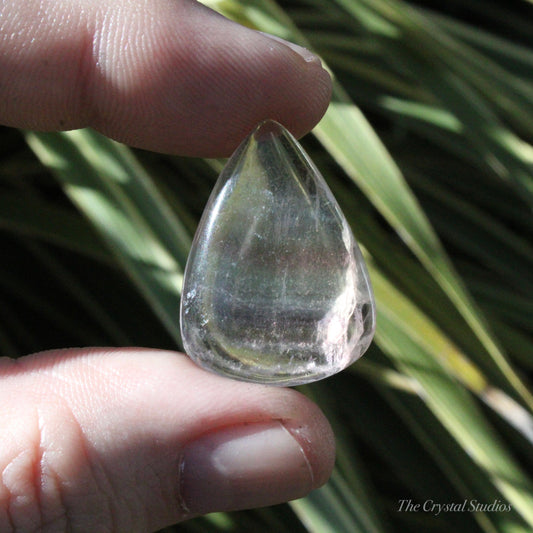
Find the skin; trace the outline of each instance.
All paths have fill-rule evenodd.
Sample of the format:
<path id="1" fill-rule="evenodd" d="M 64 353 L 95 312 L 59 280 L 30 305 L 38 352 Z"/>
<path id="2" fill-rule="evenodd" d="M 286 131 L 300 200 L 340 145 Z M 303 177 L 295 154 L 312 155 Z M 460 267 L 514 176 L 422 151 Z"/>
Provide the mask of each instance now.
<path id="1" fill-rule="evenodd" d="M 198 3 L 186 0 L 85 0 L 26 0 L 22 2 L 2 0 L 0 10 L 0 117 L 5 125 L 42 130 L 67 129 L 90 126 L 115 139 L 135 146 L 153 150 L 195 156 L 229 155 L 255 124 L 267 117 L 280 121 L 297 136 L 303 135 L 316 124 L 326 109 L 330 97 L 331 81 L 317 59 L 308 61 L 282 43 L 229 21 Z"/>
<path id="2" fill-rule="evenodd" d="M 184 354 L 136 348 L 56 350 L 0 362 L 0 531 L 148 532 L 206 512 L 268 505 L 303 496 L 329 479 L 334 460 L 334 440 L 329 424 L 317 406 L 294 390 L 243 383 L 215 376 L 195 366 Z M 2 0 L 0 7 L 0 123 L 13 127 L 53 130 L 90 126 L 117 140 L 146 149 L 191 156 L 228 156 L 255 124 L 266 117 L 280 121 L 298 137 L 309 131 L 325 112 L 332 91 L 329 76 L 310 53 L 235 24 L 191 0 L 23 0 Z"/>

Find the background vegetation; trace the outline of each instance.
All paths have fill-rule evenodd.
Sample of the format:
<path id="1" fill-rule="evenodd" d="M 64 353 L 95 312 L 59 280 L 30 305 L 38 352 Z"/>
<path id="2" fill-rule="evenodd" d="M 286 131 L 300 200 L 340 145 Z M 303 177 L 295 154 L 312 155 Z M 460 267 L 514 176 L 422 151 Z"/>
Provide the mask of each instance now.
<path id="1" fill-rule="evenodd" d="M 254 532 L 383 533 L 396 531 L 525 532 L 533 530 L 533 400 L 530 383 L 533 366 L 533 91 L 532 4 L 527 0 L 405 3 L 395 0 L 213 0 L 209 5 L 240 22 L 314 48 L 335 74 L 335 93 L 328 113 L 304 144 L 340 201 L 367 258 L 378 306 L 378 326 L 375 342 L 365 357 L 342 374 L 305 388 L 330 416 L 338 441 L 338 463 L 330 483 L 305 499 L 268 509 L 208 516 L 168 529 L 172 531 Z M 127 149 L 88 130 L 45 135 L 0 129 L 0 354 L 14 356 L 42 349 L 72 345 L 143 345 L 168 348 L 179 346 L 178 302 L 183 268 L 194 229 L 222 162 L 178 158 Z M 510 511 L 445 512 L 399 512 L 400 499 L 416 502 L 510 504 Z"/>

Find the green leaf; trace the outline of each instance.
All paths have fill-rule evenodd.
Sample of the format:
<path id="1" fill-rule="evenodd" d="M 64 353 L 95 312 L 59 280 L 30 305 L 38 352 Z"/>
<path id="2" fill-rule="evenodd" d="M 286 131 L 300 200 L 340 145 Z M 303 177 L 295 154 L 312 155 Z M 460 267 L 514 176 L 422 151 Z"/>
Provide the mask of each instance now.
<path id="1" fill-rule="evenodd" d="M 483 377 L 433 325 L 407 300 L 386 281 L 375 268 L 371 269 L 378 309 L 377 321 L 380 325 L 376 340 L 383 350 L 392 357 L 400 370 L 416 379 L 422 388 L 426 405 L 470 456 L 477 466 L 484 471 L 488 481 L 495 486 L 529 525 L 533 528 L 533 487 L 527 477 L 516 464 L 467 392 L 456 380 L 461 375 L 463 383 L 472 388 L 488 402 L 493 401 L 495 395 L 488 389 Z M 526 424 L 521 431 L 533 441 L 533 421 L 530 415 L 506 396 L 508 412 L 502 409 L 503 415 L 513 419 L 512 408 L 516 413 L 515 418 Z M 456 379 L 452 378 L 452 368 Z"/>
<path id="2" fill-rule="evenodd" d="M 59 179 L 67 195 L 80 210 L 95 226 L 115 256 L 151 306 L 177 344 L 181 342 L 180 338 L 178 312 L 183 270 L 190 242 L 189 237 L 184 227 L 172 212 L 147 175 L 127 148 L 90 130 L 78 130 L 65 133 L 27 133 L 27 141 L 42 162 L 50 168 Z"/>

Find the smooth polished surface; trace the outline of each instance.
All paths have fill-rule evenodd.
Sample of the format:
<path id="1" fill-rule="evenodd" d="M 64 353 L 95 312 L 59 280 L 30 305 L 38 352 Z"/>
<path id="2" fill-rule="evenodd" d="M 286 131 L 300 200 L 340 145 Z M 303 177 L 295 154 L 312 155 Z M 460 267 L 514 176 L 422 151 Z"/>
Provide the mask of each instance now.
<path id="1" fill-rule="evenodd" d="M 220 374 L 242 380 L 279 385 L 297 385 L 319 380 L 338 372 L 360 357 L 370 344 L 375 328 L 375 312 L 371 286 L 365 264 L 351 230 L 336 201 L 321 175 L 292 135 L 277 123 L 266 120 L 256 128 L 231 157 L 219 178 L 206 207 L 195 237 L 185 272 L 181 309 L 181 328 L 185 350 L 192 359 L 202 366 Z"/>

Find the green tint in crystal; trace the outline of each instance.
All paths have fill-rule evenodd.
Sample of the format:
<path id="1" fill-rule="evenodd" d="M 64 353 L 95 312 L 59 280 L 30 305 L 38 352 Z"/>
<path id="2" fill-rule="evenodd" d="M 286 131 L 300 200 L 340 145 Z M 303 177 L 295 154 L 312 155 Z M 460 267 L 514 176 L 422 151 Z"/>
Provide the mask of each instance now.
<path id="1" fill-rule="evenodd" d="M 272 121 L 265 121 L 243 142 L 228 162 L 214 188 L 197 231 L 186 267 L 181 306 L 181 328 L 185 351 L 201 366 L 220 374 L 242 380 L 280 385 L 296 385 L 315 381 L 339 372 L 362 355 L 369 345 L 374 332 L 375 314 L 372 292 L 365 264 L 352 233 L 336 201 L 321 175 L 292 135 L 280 125 Z"/>

